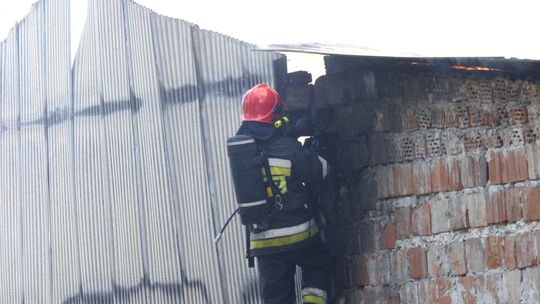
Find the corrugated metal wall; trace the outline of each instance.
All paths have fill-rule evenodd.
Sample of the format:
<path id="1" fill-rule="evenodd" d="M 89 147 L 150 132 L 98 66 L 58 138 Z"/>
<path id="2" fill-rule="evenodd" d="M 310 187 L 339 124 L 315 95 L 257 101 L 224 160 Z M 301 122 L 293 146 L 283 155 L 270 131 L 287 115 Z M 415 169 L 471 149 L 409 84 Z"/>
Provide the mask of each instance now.
<path id="1" fill-rule="evenodd" d="M 255 271 L 248 269 L 244 257 L 244 233 L 238 219 L 233 222 L 219 247 L 214 247 L 213 238 L 235 206 L 233 188 L 229 180 L 225 141 L 239 125 L 241 95 L 251 86 L 262 81 L 274 85 L 274 63 L 283 59 L 281 55 L 263 52 L 250 52 L 252 46 L 223 35 L 202 30 L 190 23 L 160 16 L 130 1 L 124 0 L 89 0 L 88 17 L 74 65 L 70 66 L 69 0 L 42 0 L 35 5 L 28 16 L 14 28 L 0 46 L 0 303 L 260 303 Z"/>

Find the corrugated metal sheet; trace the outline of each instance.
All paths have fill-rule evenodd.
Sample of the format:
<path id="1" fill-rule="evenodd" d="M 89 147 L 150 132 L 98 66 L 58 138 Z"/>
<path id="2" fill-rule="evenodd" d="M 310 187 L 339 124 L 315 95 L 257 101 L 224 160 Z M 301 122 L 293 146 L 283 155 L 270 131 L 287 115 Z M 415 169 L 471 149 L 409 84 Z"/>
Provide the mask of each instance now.
<path id="1" fill-rule="evenodd" d="M 274 53 L 251 51 L 254 46 L 217 33 L 202 30 L 187 22 L 160 16 L 128 0 L 89 0 L 88 17 L 74 65 L 70 67 L 69 0 L 43 0 L 34 5 L 29 15 L 17 25 L 0 46 L 0 303 L 260 303 L 256 272 L 247 268 L 244 256 L 244 232 L 239 220 L 233 222 L 219 247 L 214 245 L 213 237 L 235 207 L 234 193 L 229 178 L 225 141 L 239 126 L 241 95 L 254 84 L 264 82 L 274 85 L 274 64 L 281 56 Z"/>

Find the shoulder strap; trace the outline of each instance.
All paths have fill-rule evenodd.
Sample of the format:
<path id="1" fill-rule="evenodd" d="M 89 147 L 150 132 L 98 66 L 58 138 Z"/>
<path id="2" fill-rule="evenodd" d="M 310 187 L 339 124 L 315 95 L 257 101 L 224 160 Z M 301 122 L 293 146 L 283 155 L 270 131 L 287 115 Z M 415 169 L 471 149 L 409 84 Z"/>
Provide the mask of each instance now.
<path id="1" fill-rule="evenodd" d="M 266 217 L 257 228 L 259 230 L 263 230 L 267 229 L 270 224 L 273 220 L 277 213 L 281 211 L 283 207 L 281 195 L 282 195 L 280 188 L 275 184 L 272 178 L 271 171 L 268 158 L 268 155 L 264 149 L 259 145 L 263 158 L 265 174 L 266 174 L 268 184 L 272 192 L 271 202 L 272 200 L 272 206 Z"/>

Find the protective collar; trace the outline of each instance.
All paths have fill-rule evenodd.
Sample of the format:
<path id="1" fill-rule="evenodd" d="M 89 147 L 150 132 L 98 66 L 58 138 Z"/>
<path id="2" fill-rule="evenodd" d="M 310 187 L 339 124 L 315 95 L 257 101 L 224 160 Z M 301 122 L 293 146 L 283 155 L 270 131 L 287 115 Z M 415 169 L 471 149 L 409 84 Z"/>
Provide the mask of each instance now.
<path id="1" fill-rule="evenodd" d="M 243 122 L 238 130 L 236 135 L 245 135 L 250 136 L 258 140 L 267 140 L 271 138 L 278 130 L 272 125 L 264 123 L 254 122 Z"/>

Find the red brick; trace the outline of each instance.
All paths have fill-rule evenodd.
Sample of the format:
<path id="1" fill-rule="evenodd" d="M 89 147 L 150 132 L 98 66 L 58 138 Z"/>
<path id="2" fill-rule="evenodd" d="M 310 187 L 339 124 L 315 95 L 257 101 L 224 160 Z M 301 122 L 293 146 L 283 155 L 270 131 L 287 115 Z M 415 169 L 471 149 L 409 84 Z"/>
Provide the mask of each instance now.
<path id="1" fill-rule="evenodd" d="M 535 230 L 531 232 L 533 240 L 534 240 L 536 251 L 535 249 L 537 260 L 537 261 L 540 265 L 540 230 Z"/>
<path id="2" fill-rule="evenodd" d="M 412 233 L 415 235 L 431 235 L 431 213 L 430 204 L 426 202 L 414 209 L 412 216 Z"/>
<path id="3" fill-rule="evenodd" d="M 445 125 L 446 113 L 444 108 L 433 108 L 431 112 L 431 122 L 432 128 L 439 129 L 444 129 Z"/>
<path id="4" fill-rule="evenodd" d="M 512 188 L 498 191 L 490 192 L 486 211 L 489 224 L 499 223 L 507 221 L 513 222 L 521 219 L 521 205 L 522 201 L 521 188 Z"/>
<path id="5" fill-rule="evenodd" d="M 392 275 L 391 270 L 389 256 L 388 254 L 379 254 L 381 255 L 376 255 L 372 257 L 371 262 L 371 269 L 373 269 L 373 273 L 370 276 L 370 283 L 373 285 L 388 285 L 390 282 L 390 276 Z"/>
<path id="6" fill-rule="evenodd" d="M 487 292 L 491 299 L 492 299 L 497 303 L 502 303 L 502 298 L 500 294 L 502 290 L 502 275 L 499 273 L 486 273 L 485 276 L 485 291 Z"/>
<path id="7" fill-rule="evenodd" d="M 492 184 L 511 183 L 526 180 L 528 177 L 528 169 L 527 158 L 523 149 L 517 149 L 515 150 L 510 150 L 494 152 L 491 152 L 488 164 L 489 178 Z"/>
<path id="8" fill-rule="evenodd" d="M 485 191 L 478 191 L 476 192 L 464 193 L 464 200 L 467 205 L 467 220 L 468 226 L 473 227 L 481 227 L 486 226 L 487 222 L 486 217 L 486 196 Z"/>
<path id="9" fill-rule="evenodd" d="M 530 180 L 538 179 L 540 176 L 540 147 L 537 143 L 533 143 L 525 146 L 525 149 L 527 157 L 529 177 Z M 540 114 L 539 117 L 540 119 Z"/>
<path id="10" fill-rule="evenodd" d="M 376 234 L 375 231 L 375 224 L 371 222 L 363 222 L 362 224 L 362 228 L 358 231 L 360 245 L 360 249 L 362 253 L 372 253 L 376 251 L 376 244 L 377 246 L 375 239 Z"/>
<path id="11" fill-rule="evenodd" d="M 447 110 L 445 114 L 445 127 L 448 128 L 458 128 L 459 126 L 459 118 L 458 113 L 459 109 L 455 106 L 453 105 L 449 105 Z"/>
<path id="12" fill-rule="evenodd" d="M 413 182 L 416 194 L 424 194 L 447 191 L 450 190 L 460 190 L 463 188 L 461 182 L 461 171 L 459 162 L 455 160 L 438 159 L 430 162 L 415 162 L 413 169 Z"/>
<path id="13" fill-rule="evenodd" d="M 458 278 L 458 283 L 461 287 L 457 289 L 461 291 L 461 298 L 458 302 L 466 304 L 476 304 L 475 280 L 475 278 L 470 276 L 469 276 L 463 276 Z"/>
<path id="14" fill-rule="evenodd" d="M 524 195 L 522 202 L 523 204 L 523 218 L 528 221 L 540 220 L 540 188 L 536 187 L 532 188 L 523 189 Z"/>
<path id="15" fill-rule="evenodd" d="M 506 196 L 504 195 L 504 191 L 494 192 L 490 193 L 486 205 L 486 219 L 488 224 L 493 224 L 498 223 L 505 222 L 507 218 L 506 212 L 507 208 L 505 202 Z"/>
<path id="16" fill-rule="evenodd" d="M 430 207 L 431 213 L 431 223 L 432 225 L 431 230 L 433 234 L 449 231 L 451 230 L 449 217 L 448 206 L 448 199 L 443 197 L 437 196 L 430 200 L 429 204 L 432 206 Z"/>
<path id="17" fill-rule="evenodd" d="M 391 191 L 393 191 L 393 174 L 390 166 L 380 166 L 376 168 L 375 177 L 376 182 L 377 186 L 377 198 L 381 199 L 386 198 L 391 196 Z"/>
<path id="18" fill-rule="evenodd" d="M 388 223 L 383 229 L 381 236 L 380 245 L 381 249 L 390 249 L 395 247 L 396 239 L 396 233 L 395 224 L 393 223 Z"/>
<path id="19" fill-rule="evenodd" d="M 486 126 L 491 126 L 495 125 L 495 113 L 492 112 L 494 111 L 488 110 L 483 110 L 481 114 L 481 125 Z"/>
<path id="20" fill-rule="evenodd" d="M 402 250 L 395 252 L 393 251 L 390 253 L 391 269 L 395 274 L 396 283 L 401 284 L 409 280 L 409 267 L 407 250 Z"/>
<path id="21" fill-rule="evenodd" d="M 410 282 L 400 286 L 399 290 L 400 298 L 401 303 L 418 303 L 417 295 L 418 293 L 417 285 L 418 286 L 417 282 Z M 361 303 L 376 303 L 376 300 L 372 302 L 370 302 L 365 301 Z"/>
<path id="22" fill-rule="evenodd" d="M 503 192 L 506 210 L 507 221 L 512 222 L 519 221 L 522 217 L 522 207 L 521 209 L 522 200 L 521 189 L 517 188 L 512 188 L 506 190 Z"/>
<path id="23" fill-rule="evenodd" d="M 458 230 L 463 229 L 469 227 L 467 207 L 467 202 L 464 200 L 468 197 L 465 195 L 457 195 L 452 197 L 448 200 L 449 222 L 451 230 Z"/>
<path id="24" fill-rule="evenodd" d="M 484 251 L 486 266 L 487 269 L 492 269 L 500 267 L 503 265 L 504 252 L 503 243 L 503 239 L 500 235 L 495 237 L 489 237 L 484 240 Z"/>
<path id="25" fill-rule="evenodd" d="M 485 185 L 487 182 L 487 162 L 485 157 L 482 153 L 482 155 L 471 155 L 464 157 L 461 161 L 461 181 L 464 188 L 476 187 Z"/>
<path id="26" fill-rule="evenodd" d="M 424 280 L 418 281 L 417 287 L 418 289 L 418 304 L 424 304 L 437 303 L 437 287 L 436 285 L 435 280 L 426 279 L 428 280 Z"/>
<path id="27" fill-rule="evenodd" d="M 427 267 L 426 252 L 421 248 L 419 247 L 409 248 L 408 253 L 408 260 L 410 268 L 410 275 L 412 278 L 419 279 L 427 277 Z"/>
<path id="28" fill-rule="evenodd" d="M 516 124 L 526 124 L 528 121 L 528 111 L 526 106 L 519 106 L 511 109 L 510 115 L 511 119 L 511 123 L 515 125 Z"/>
<path id="29" fill-rule="evenodd" d="M 502 286 L 502 277 L 500 273 L 487 273 L 485 274 L 480 274 L 478 275 L 475 283 L 477 300 L 482 299 L 482 303 L 502 303 L 500 300 L 499 291 Z"/>
<path id="30" fill-rule="evenodd" d="M 357 259 L 356 263 L 354 281 L 356 285 L 361 286 L 369 285 L 370 281 L 369 270 L 369 264 L 370 260 L 368 256 L 362 256 Z"/>
<path id="31" fill-rule="evenodd" d="M 485 266 L 484 251 L 483 247 L 482 240 L 478 238 L 473 238 L 475 239 L 470 239 L 465 241 L 465 248 L 467 267 L 469 272 L 475 273 L 479 273 L 485 271 Z"/>
<path id="32" fill-rule="evenodd" d="M 515 236 L 508 235 L 504 237 L 504 252 L 505 264 L 508 269 L 516 269 L 518 264 L 517 260 L 516 251 L 516 245 L 515 247 L 516 240 Z"/>
<path id="33" fill-rule="evenodd" d="M 412 234 L 413 229 L 412 224 L 412 207 L 397 207 L 394 211 L 394 220 L 396 227 L 396 233 L 397 239 L 405 239 L 409 238 Z"/>
<path id="34" fill-rule="evenodd" d="M 393 189 L 392 196 L 403 196 L 413 194 L 414 192 L 412 173 L 412 163 L 406 164 L 397 164 L 392 166 L 393 174 Z"/>
<path id="35" fill-rule="evenodd" d="M 522 270 L 522 279 L 521 286 L 522 294 L 521 303 L 532 303 L 537 304 L 540 297 L 540 267 L 530 267 Z"/>
<path id="36" fill-rule="evenodd" d="M 428 275 L 431 277 L 437 277 L 444 276 L 445 272 L 442 267 L 441 260 L 446 260 L 445 247 L 442 245 L 433 245 L 428 248 L 427 255 Z"/>
<path id="37" fill-rule="evenodd" d="M 483 148 L 485 139 L 479 131 L 474 129 L 473 129 L 466 131 L 463 140 L 464 142 L 465 152 L 470 152 Z"/>
<path id="38" fill-rule="evenodd" d="M 420 127 L 419 126 L 417 115 L 417 111 L 414 109 L 405 109 L 402 113 L 402 130 L 407 131 L 416 130 Z"/>
<path id="39" fill-rule="evenodd" d="M 451 294 L 452 282 L 448 279 L 437 279 L 436 281 L 438 297 L 438 303 L 441 304 L 451 304 L 452 302 Z"/>
<path id="40" fill-rule="evenodd" d="M 446 251 L 447 256 L 450 269 L 450 274 L 455 275 L 462 275 L 467 273 L 467 266 L 465 256 L 465 247 L 463 241 L 457 241 L 449 244 Z"/>
<path id="41" fill-rule="evenodd" d="M 529 232 L 526 232 L 517 236 L 516 245 L 516 253 L 518 265 L 518 268 L 524 268 L 533 265 L 537 264 L 537 257 L 535 251 L 535 244 L 533 234 Z"/>
<path id="42" fill-rule="evenodd" d="M 429 194 L 432 188 L 431 184 L 433 182 L 428 178 L 431 166 L 428 162 L 423 161 L 419 161 L 414 163 L 413 168 L 413 178 L 414 192 L 419 195 L 424 194 Z"/>
<path id="43" fill-rule="evenodd" d="M 449 186 L 448 190 L 462 190 L 463 186 L 461 180 L 461 165 L 459 161 L 455 160 L 451 160 L 449 164 L 448 163 L 449 177 Z"/>
<path id="44" fill-rule="evenodd" d="M 399 298 L 399 294 L 397 289 L 392 287 L 384 287 L 382 291 L 384 299 L 384 303 L 391 304 L 398 304 L 400 303 Z"/>
<path id="45" fill-rule="evenodd" d="M 513 271 L 507 271 L 502 273 L 502 278 L 503 284 L 502 289 L 503 289 L 501 293 L 503 296 L 500 303 L 520 303 L 521 293 L 521 273 L 518 269 Z"/>
<path id="46" fill-rule="evenodd" d="M 427 178 L 431 179 L 431 188 L 429 192 L 431 193 L 445 191 L 449 189 L 450 179 L 448 169 L 445 163 L 442 159 L 437 159 L 434 163 L 429 172 Z"/>
<path id="47" fill-rule="evenodd" d="M 503 170 L 506 170 L 502 167 L 506 166 L 505 160 L 503 156 L 502 156 L 500 152 L 494 152 L 490 154 L 490 159 L 488 163 L 489 180 L 490 180 L 492 184 L 501 184 L 505 182 L 504 180 L 505 176 L 503 174 Z"/>

